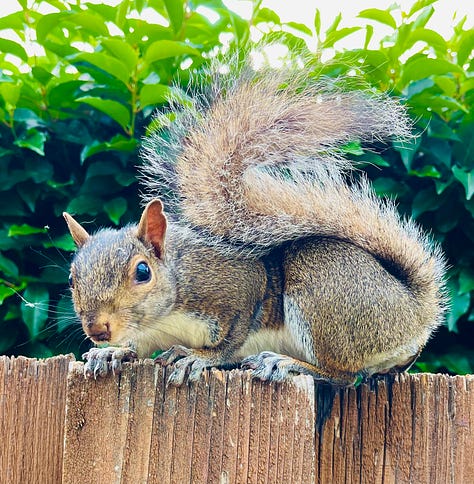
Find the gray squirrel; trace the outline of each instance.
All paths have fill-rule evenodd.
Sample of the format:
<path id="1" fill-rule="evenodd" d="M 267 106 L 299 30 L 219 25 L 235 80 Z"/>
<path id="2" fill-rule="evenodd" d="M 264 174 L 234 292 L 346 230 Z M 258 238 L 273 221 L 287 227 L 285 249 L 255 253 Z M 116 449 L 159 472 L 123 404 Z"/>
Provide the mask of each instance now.
<path id="1" fill-rule="evenodd" d="M 352 140 L 371 141 L 392 136 L 407 136 L 410 121 L 400 104 L 384 95 L 334 89 L 315 82 L 300 83 L 300 75 L 270 69 L 257 71 L 242 67 L 239 74 L 215 75 L 209 91 L 183 106 L 173 102 L 166 138 L 156 133 L 149 138 L 143 151 L 142 179 L 146 206 L 138 224 L 118 229 L 103 229 L 91 236 L 70 214 L 63 214 L 78 249 L 71 266 L 70 283 L 74 305 L 87 336 L 96 344 L 109 343 L 108 348 L 94 348 L 84 355 L 86 376 L 100 376 L 121 370 L 121 362 L 150 355 L 157 350 L 165 350 L 156 360 L 163 365 L 173 365 L 168 382 L 177 385 L 199 379 L 204 368 L 240 364 L 262 380 L 279 381 L 296 372 L 338 385 L 352 385 L 370 375 L 404 370 L 413 362 L 443 318 L 445 307 L 444 284 L 445 262 L 439 248 L 430 242 L 413 221 L 400 219 L 393 202 L 377 199 L 366 179 L 347 181 L 353 167 L 341 154 L 340 146 Z M 174 191 L 173 210 L 178 218 L 170 222 L 157 195 L 166 187 Z"/>

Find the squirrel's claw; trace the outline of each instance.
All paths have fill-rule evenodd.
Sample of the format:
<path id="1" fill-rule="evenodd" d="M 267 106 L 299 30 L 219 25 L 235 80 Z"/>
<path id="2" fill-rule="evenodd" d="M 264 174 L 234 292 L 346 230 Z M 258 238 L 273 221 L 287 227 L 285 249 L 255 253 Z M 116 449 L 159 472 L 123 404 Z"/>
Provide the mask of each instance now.
<path id="1" fill-rule="evenodd" d="M 190 373 L 189 371 L 188 381 L 195 382 L 200 380 L 203 370 L 208 367 L 213 366 L 211 362 L 195 354 L 193 350 L 180 345 L 175 345 L 155 358 L 155 361 L 163 366 L 167 366 L 174 363 L 173 368 L 167 379 L 167 384 L 175 386 L 181 386 L 184 382 L 187 370 L 189 367 Z"/>
<path id="2" fill-rule="evenodd" d="M 122 369 L 122 362 L 135 360 L 137 356 L 136 352 L 131 348 L 111 347 L 107 347 L 105 348 L 92 348 L 81 356 L 86 360 L 84 367 L 84 374 L 85 378 L 94 378 L 106 376 L 110 369 L 114 375 L 120 374 Z"/>
<path id="3" fill-rule="evenodd" d="M 259 354 L 250 356 L 242 360 L 241 365 L 242 369 L 248 369 L 252 370 L 252 377 L 257 378 L 263 381 L 274 381 L 279 382 L 288 378 L 291 373 L 308 373 L 305 368 L 298 364 L 298 361 L 290 357 L 267 351 L 266 351 Z"/>
<path id="4" fill-rule="evenodd" d="M 162 365 L 163 366 L 167 366 L 175 362 L 181 358 L 192 355 L 191 354 L 193 351 L 181 345 L 174 345 L 169 349 L 165 351 L 156 357 L 154 361 Z"/>

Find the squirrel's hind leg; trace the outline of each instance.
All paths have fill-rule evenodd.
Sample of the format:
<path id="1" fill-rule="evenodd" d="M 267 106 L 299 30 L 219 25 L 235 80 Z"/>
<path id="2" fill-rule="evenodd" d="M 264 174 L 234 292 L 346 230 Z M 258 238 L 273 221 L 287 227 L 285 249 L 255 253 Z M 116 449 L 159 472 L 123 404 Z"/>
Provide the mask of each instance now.
<path id="1" fill-rule="evenodd" d="M 241 364 L 242 368 L 252 370 L 252 376 L 265 381 L 283 381 L 293 374 L 303 374 L 312 376 L 315 380 L 329 383 L 340 386 L 352 386 L 356 384 L 360 381 L 360 376 L 354 373 L 342 372 L 337 373 L 333 371 L 329 374 L 322 369 L 308 363 L 289 356 L 279 354 L 273 352 L 265 351 L 259 354 L 246 357 Z"/>

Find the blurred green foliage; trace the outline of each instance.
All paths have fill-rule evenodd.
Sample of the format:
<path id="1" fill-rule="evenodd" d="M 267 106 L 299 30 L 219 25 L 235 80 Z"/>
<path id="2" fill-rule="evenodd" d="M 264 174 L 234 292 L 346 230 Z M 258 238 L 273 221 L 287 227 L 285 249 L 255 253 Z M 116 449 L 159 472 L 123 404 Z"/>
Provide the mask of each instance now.
<path id="1" fill-rule="evenodd" d="M 224 50 L 238 51 L 249 44 L 251 35 L 285 47 L 289 56 L 314 60 L 319 75 L 337 78 L 355 75 L 367 85 L 400 97 L 408 106 L 418 135 L 411 144 L 394 143 L 378 154 L 362 150 L 355 139 L 346 152 L 367 171 L 378 194 L 396 197 L 402 213 L 417 219 L 443 246 L 451 266 L 449 284 L 453 304 L 444 329 L 440 330 L 420 359 L 418 369 L 429 371 L 474 372 L 474 314 L 471 296 L 474 286 L 474 156 L 472 103 L 474 96 L 474 33 L 462 18 L 454 27 L 452 38 L 446 39 L 428 26 L 437 1 L 418 0 L 407 13 L 395 5 L 386 10 L 374 8 L 360 12 L 357 26 L 346 27 L 340 14 L 323 33 L 320 13 L 316 10 L 312 27 L 293 22 L 283 23 L 275 12 L 254 0 L 252 18 L 245 20 L 225 6 L 222 0 L 122 0 L 115 6 L 72 0 L 52 0 L 32 2 L 17 0 L 22 9 L 0 20 L 0 353 L 44 357 L 59 353 L 85 350 L 88 346 L 72 311 L 67 287 L 68 263 L 73 246 L 60 213 L 65 210 L 74 213 L 92 231 L 99 226 L 124 224 L 139 218 L 139 186 L 136 179 L 137 147 L 147 129 L 155 129 L 151 113 L 164 107 L 171 91 L 185 98 L 190 94 L 179 87 L 186 85 L 190 74 Z M 361 45 L 348 50 L 339 48 L 339 40 L 363 32 Z M 374 48 L 372 38 L 380 24 L 391 32 Z M 307 45 L 317 43 L 317 49 L 311 52 Z"/>

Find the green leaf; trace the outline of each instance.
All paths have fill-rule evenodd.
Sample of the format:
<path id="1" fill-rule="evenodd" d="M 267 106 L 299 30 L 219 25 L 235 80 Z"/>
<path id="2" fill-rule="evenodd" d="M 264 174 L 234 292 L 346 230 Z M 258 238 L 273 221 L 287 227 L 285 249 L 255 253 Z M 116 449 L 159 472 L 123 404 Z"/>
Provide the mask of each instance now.
<path id="1" fill-rule="evenodd" d="M 66 12 L 57 12 L 41 16 L 36 25 L 36 38 L 39 43 L 44 45 L 44 42 L 50 33 L 58 27 L 61 23 L 62 19 L 66 18 L 70 16 L 70 12 Z"/>
<path id="2" fill-rule="evenodd" d="M 24 292 L 23 295 L 23 301 L 21 305 L 21 312 L 23 320 L 27 327 L 32 341 L 36 340 L 45 326 L 48 317 L 49 297 L 49 293 L 45 286 L 38 284 L 30 284 Z"/>
<path id="3" fill-rule="evenodd" d="M 375 8 L 369 8 L 371 9 L 366 9 L 360 12 L 358 15 L 359 18 L 364 18 L 377 21 L 377 22 L 382 23 L 389 26 L 394 29 L 396 28 L 396 21 L 392 16 L 389 11 L 379 9 Z"/>
<path id="4" fill-rule="evenodd" d="M 374 30 L 373 26 L 369 24 L 367 24 L 365 28 L 366 28 L 366 32 L 364 44 L 364 49 L 367 50 L 371 39 L 372 39 Z"/>
<path id="5" fill-rule="evenodd" d="M 438 1 L 439 0 L 418 0 L 412 5 L 408 14 L 408 17 L 410 17 L 415 13 L 429 5 L 430 5 Z"/>
<path id="6" fill-rule="evenodd" d="M 321 30 L 321 17 L 320 10 L 318 9 L 315 10 L 314 23 L 315 31 L 318 38 L 319 38 Z"/>
<path id="7" fill-rule="evenodd" d="M 127 210 L 127 201 L 122 197 L 118 197 L 109 201 L 104 204 L 104 209 L 107 214 L 112 222 L 116 225 L 120 224 L 120 219 Z"/>
<path id="8" fill-rule="evenodd" d="M 388 196 L 392 198 L 396 198 L 404 194 L 407 190 L 406 186 L 399 182 L 393 179 L 386 177 L 380 177 L 373 181 L 373 188 L 377 195 L 382 196 Z"/>
<path id="9" fill-rule="evenodd" d="M 263 8 L 258 9 L 257 14 L 253 19 L 253 24 L 256 25 L 259 23 L 264 22 L 272 23 L 276 25 L 280 25 L 281 23 L 280 17 L 278 16 L 276 12 L 267 7 L 263 7 Z"/>
<path id="10" fill-rule="evenodd" d="M 126 131 L 127 131 L 131 119 L 130 112 L 124 105 L 116 101 L 92 97 L 85 96 L 77 99 L 76 102 L 85 103 L 97 109 L 106 114 L 115 121 Z"/>
<path id="11" fill-rule="evenodd" d="M 455 165 L 452 167 L 452 171 L 455 177 L 464 187 L 466 195 L 466 199 L 469 201 L 474 193 L 474 171 L 467 172 Z"/>
<path id="12" fill-rule="evenodd" d="M 434 80 L 437 86 L 441 88 L 446 95 L 447 95 L 448 99 L 452 99 L 457 96 L 458 83 L 453 80 L 453 78 L 449 75 L 445 76 L 434 76 Z"/>
<path id="13" fill-rule="evenodd" d="M 424 27 L 432 16 L 434 12 L 434 8 L 432 6 L 428 6 L 430 7 L 425 8 L 415 20 L 413 23 L 413 27 L 416 29 L 419 28 Z"/>
<path id="14" fill-rule="evenodd" d="M 46 248 L 54 248 L 63 250 L 69 252 L 73 252 L 76 250 L 76 246 L 72 238 L 69 233 L 56 237 L 51 240 L 44 241 L 42 245 Z"/>
<path id="15" fill-rule="evenodd" d="M 56 108 L 67 106 L 69 106 L 74 103 L 77 97 L 83 96 L 84 93 L 80 90 L 80 86 L 84 85 L 85 81 L 81 80 L 72 80 L 63 82 L 51 88 L 48 93 L 48 102 L 51 107 Z"/>
<path id="16" fill-rule="evenodd" d="M 11 29 L 16 30 L 14 31 L 20 32 L 25 28 L 23 23 L 24 19 L 24 13 L 20 11 L 4 16 L 0 17 L 0 30 Z"/>
<path id="17" fill-rule="evenodd" d="M 111 54 L 122 62 L 126 64 L 129 72 L 133 71 L 137 65 L 138 59 L 139 57 L 137 51 L 133 47 L 123 40 L 113 38 L 115 39 L 107 39 L 102 41 L 102 45 L 104 45 Z"/>
<path id="18" fill-rule="evenodd" d="M 184 13 L 184 0 L 164 0 L 165 7 L 173 29 L 176 33 L 180 31 L 183 23 Z"/>
<path id="19" fill-rule="evenodd" d="M 161 104 L 168 101 L 173 91 L 171 87 L 167 85 L 156 83 L 158 84 L 144 84 L 141 89 L 139 96 L 140 104 L 142 108 L 148 105 L 154 105 Z"/>
<path id="20" fill-rule="evenodd" d="M 21 91 L 21 85 L 5 82 L 0 83 L 0 94 L 8 105 L 6 109 L 13 109 L 16 107 Z"/>
<path id="21" fill-rule="evenodd" d="M 412 206 L 412 217 L 416 219 L 422 214 L 429 211 L 434 211 L 438 209 L 442 204 L 442 199 L 434 192 L 432 188 L 428 188 L 418 192 L 413 199 Z"/>
<path id="22" fill-rule="evenodd" d="M 136 174 L 131 172 L 127 172 L 123 170 L 115 174 L 115 179 L 119 185 L 126 187 L 130 186 L 131 185 L 136 182 L 137 182 Z"/>
<path id="23" fill-rule="evenodd" d="M 145 54 L 145 61 L 150 64 L 159 60 L 182 55 L 191 55 L 200 56 L 200 51 L 183 42 L 164 40 L 160 40 L 152 43 L 148 48 Z"/>
<path id="24" fill-rule="evenodd" d="M 76 13 L 72 13 L 67 17 L 67 21 L 81 27 L 92 34 L 99 36 L 108 36 L 109 32 L 106 23 L 102 17 L 96 14 L 86 10 L 84 10 Z"/>
<path id="25" fill-rule="evenodd" d="M 44 86 L 54 77 L 50 72 L 40 66 L 33 66 L 32 69 L 32 73 L 35 79 L 36 79 Z"/>
<path id="26" fill-rule="evenodd" d="M 407 171 L 411 170 L 412 163 L 421 143 L 421 137 L 422 136 L 418 135 L 403 141 L 395 141 L 393 145 L 395 150 L 399 152 L 403 163 Z"/>
<path id="27" fill-rule="evenodd" d="M 96 140 L 91 143 L 87 145 L 82 149 L 80 157 L 81 161 L 81 165 L 88 158 L 98 153 L 105 152 L 113 151 L 126 152 L 130 153 L 134 152 L 137 146 L 137 140 L 133 138 L 127 138 L 121 135 L 115 135 L 110 141 L 104 142 L 100 142 Z"/>
<path id="28" fill-rule="evenodd" d="M 33 157 L 25 160 L 25 169 L 29 175 L 30 178 L 36 183 L 42 183 L 49 180 L 53 175 L 54 170 L 52 165 L 44 159 L 38 159 Z"/>
<path id="29" fill-rule="evenodd" d="M 332 47 L 338 41 L 357 31 L 361 29 L 361 27 L 346 27 L 348 28 L 343 28 L 339 30 L 333 31 L 327 35 L 325 40 L 321 44 L 321 48 L 327 48 Z"/>
<path id="30" fill-rule="evenodd" d="M 462 69 L 457 65 L 448 61 L 441 59 L 428 58 L 423 56 L 410 60 L 408 60 L 403 69 L 402 79 L 404 84 L 412 81 L 426 78 L 430 76 L 451 73 L 462 73 Z"/>
<path id="31" fill-rule="evenodd" d="M 8 53 L 12 54 L 21 59 L 25 62 L 28 62 L 28 56 L 24 48 L 19 44 L 11 40 L 0 38 L 0 52 L 4 53 Z"/>
<path id="32" fill-rule="evenodd" d="M 287 22 L 283 25 L 285 25 L 293 29 L 303 33 L 307 35 L 312 36 L 312 32 L 310 28 L 305 25 L 301 23 L 293 22 Z"/>
<path id="33" fill-rule="evenodd" d="M 456 332 L 458 331 L 457 322 L 468 310 L 470 305 L 470 293 L 464 293 L 462 294 L 458 292 L 458 286 L 457 281 L 450 280 L 448 282 L 448 286 L 450 293 L 450 310 L 447 315 L 446 322 L 447 326 L 450 331 Z"/>
<path id="34" fill-rule="evenodd" d="M 13 277 L 14 279 L 18 279 L 19 274 L 19 270 L 16 264 L 11 260 L 6 257 L 2 254 L 0 252 L 0 271 L 7 276 Z"/>
<path id="35" fill-rule="evenodd" d="M 341 13 L 339 13 L 334 19 L 333 23 L 332 23 L 326 31 L 326 36 L 327 36 L 336 30 L 339 25 L 341 21 L 342 17 Z"/>
<path id="36" fill-rule="evenodd" d="M 115 175 L 120 169 L 118 163 L 108 160 L 101 160 L 94 162 L 89 165 L 85 179 L 86 181 L 91 179 L 95 177 L 104 177 L 102 176 L 109 177 Z"/>
<path id="37" fill-rule="evenodd" d="M 432 30 L 423 28 L 418 28 L 411 32 L 409 36 L 409 40 L 412 45 L 418 41 L 422 41 L 433 47 L 437 52 L 444 54 L 447 52 L 447 44 L 443 37 L 438 33 Z"/>
<path id="38" fill-rule="evenodd" d="M 25 236 L 35 234 L 43 233 L 47 233 L 47 229 L 43 227 L 43 228 L 34 227 L 27 224 L 23 224 L 21 225 L 12 225 L 9 227 L 8 234 L 9 237 L 20 236 Z"/>
<path id="39" fill-rule="evenodd" d="M 441 174 L 437 168 L 431 165 L 426 165 L 421 168 L 415 169 L 410 170 L 409 173 L 410 176 L 417 176 L 423 178 L 441 178 Z"/>
<path id="40" fill-rule="evenodd" d="M 94 53 L 82 52 L 71 57 L 71 62 L 79 69 L 80 63 L 85 62 L 90 64 L 104 71 L 122 82 L 123 84 L 128 85 L 131 73 L 126 64 L 116 58 L 106 54 L 95 52 Z"/>
<path id="41" fill-rule="evenodd" d="M 66 211 L 70 213 L 82 215 L 83 214 L 96 215 L 103 210 L 103 201 L 99 198 L 94 196 L 88 195 L 79 195 L 79 196 L 71 200 L 68 205 Z"/>
<path id="42" fill-rule="evenodd" d="M 361 146 L 360 142 L 350 142 L 348 143 L 347 143 L 341 147 L 341 151 L 346 154 L 350 154 L 358 156 L 362 155 L 365 153 Z"/>
<path id="43" fill-rule="evenodd" d="M 45 132 L 34 129 L 30 129 L 14 141 L 14 144 L 22 148 L 26 148 L 31 150 L 37 153 L 42 156 L 44 156 L 44 145 L 47 139 L 47 135 Z"/>
<path id="44" fill-rule="evenodd" d="M 457 61 L 460 66 L 463 66 L 472 54 L 474 47 L 474 30 L 471 29 L 462 34 L 461 41 L 460 41 L 457 53 Z"/>
<path id="45" fill-rule="evenodd" d="M 465 294 L 474 291 L 474 269 L 468 267 L 462 269 L 459 275 L 459 294 Z"/>

